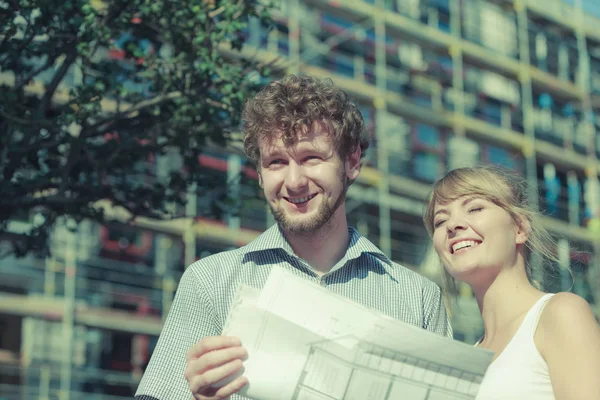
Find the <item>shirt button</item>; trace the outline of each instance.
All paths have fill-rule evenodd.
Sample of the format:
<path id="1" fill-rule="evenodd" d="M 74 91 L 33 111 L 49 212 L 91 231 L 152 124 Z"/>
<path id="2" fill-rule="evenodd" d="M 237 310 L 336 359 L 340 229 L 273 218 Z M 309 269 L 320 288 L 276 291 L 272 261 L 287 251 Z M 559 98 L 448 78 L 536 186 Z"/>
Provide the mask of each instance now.
<path id="1" fill-rule="evenodd" d="M 319 282 L 322 287 L 323 285 L 323 287 L 327 286 L 327 284 L 325 280 L 323 279 L 322 278 Z"/>

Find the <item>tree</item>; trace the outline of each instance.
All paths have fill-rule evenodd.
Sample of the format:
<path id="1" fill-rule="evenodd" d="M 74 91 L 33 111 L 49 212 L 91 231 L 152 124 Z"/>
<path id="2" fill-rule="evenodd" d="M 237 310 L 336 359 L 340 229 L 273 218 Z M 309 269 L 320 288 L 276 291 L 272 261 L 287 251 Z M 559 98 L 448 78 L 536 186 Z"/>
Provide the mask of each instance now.
<path id="1" fill-rule="evenodd" d="M 210 174 L 198 165 L 198 156 L 208 143 L 223 145 L 232 140 L 232 133 L 238 128 L 243 101 L 254 92 L 268 68 L 253 60 L 225 58 L 223 48 L 238 51 L 242 49 L 249 18 L 267 20 L 270 6 L 258 1 L 196 0 L 0 0 L 0 194 L 0 233 L 6 234 L 7 221 L 20 215 L 36 213 L 38 222 L 30 231 L 12 238 L 13 249 L 20 256 L 32 249 L 45 249 L 49 230 L 60 216 L 104 221 L 104 210 L 96 206 L 98 201 L 106 200 L 129 211 L 131 215 L 158 218 L 174 217 L 173 210 L 167 205 L 184 205 L 186 191 L 195 183 L 200 196 L 210 185 Z M 179 156 L 181 167 L 170 171 L 164 179 L 142 179 L 149 173 L 147 161 L 173 152 Z"/>

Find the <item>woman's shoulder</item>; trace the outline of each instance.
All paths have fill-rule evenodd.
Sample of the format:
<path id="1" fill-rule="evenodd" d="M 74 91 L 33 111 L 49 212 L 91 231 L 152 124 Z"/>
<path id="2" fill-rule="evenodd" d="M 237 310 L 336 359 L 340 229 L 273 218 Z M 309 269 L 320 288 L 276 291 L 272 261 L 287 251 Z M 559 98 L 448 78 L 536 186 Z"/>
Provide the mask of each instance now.
<path id="1" fill-rule="evenodd" d="M 567 318 L 573 315 L 571 314 L 588 311 L 591 312 L 591 309 L 589 303 L 579 295 L 569 292 L 559 292 L 550 297 L 544 310 L 545 313 L 553 315 L 558 318 Z"/>
<path id="2" fill-rule="evenodd" d="M 542 330 L 548 337 L 558 339 L 569 335 L 587 327 L 596 325 L 596 321 L 589 303 L 584 299 L 578 295 L 568 292 L 560 292 L 551 296 L 544 308 L 540 316 L 538 330 Z"/>
<path id="3" fill-rule="evenodd" d="M 556 398 L 597 399 L 600 388 L 597 378 L 600 373 L 600 329 L 590 306 L 585 299 L 572 293 L 559 293 L 551 297 L 543 311 L 536 336 L 536 344 L 541 355 L 545 361 L 552 379 L 552 385 Z"/>

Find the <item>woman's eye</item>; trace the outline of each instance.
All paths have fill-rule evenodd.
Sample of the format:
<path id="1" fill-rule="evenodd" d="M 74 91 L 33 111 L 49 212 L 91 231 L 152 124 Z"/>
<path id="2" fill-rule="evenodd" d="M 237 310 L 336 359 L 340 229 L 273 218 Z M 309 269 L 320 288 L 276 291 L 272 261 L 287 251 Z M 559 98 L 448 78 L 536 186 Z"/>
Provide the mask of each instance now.
<path id="1" fill-rule="evenodd" d="M 434 223 L 434 228 L 437 228 L 442 225 L 445 221 L 446 220 L 439 220 Z"/>
<path id="2" fill-rule="evenodd" d="M 469 211 L 470 213 L 477 212 L 481 211 L 483 208 L 484 207 L 473 207 L 475 208 L 471 208 Z"/>

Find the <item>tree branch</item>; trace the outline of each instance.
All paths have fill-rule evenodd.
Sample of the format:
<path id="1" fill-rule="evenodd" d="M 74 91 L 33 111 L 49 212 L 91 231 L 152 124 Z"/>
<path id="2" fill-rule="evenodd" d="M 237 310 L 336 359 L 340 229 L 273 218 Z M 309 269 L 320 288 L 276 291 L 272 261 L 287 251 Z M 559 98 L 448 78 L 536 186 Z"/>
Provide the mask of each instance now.
<path id="1" fill-rule="evenodd" d="M 145 108 L 160 104 L 167 101 L 182 97 L 183 95 L 181 91 L 176 91 L 157 96 L 152 99 L 142 101 L 133 106 L 126 110 L 127 114 L 130 115 Z"/>
<path id="2" fill-rule="evenodd" d="M 39 126 L 48 128 L 53 126 L 53 124 L 45 120 L 44 121 L 38 120 L 29 120 L 16 117 L 11 115 L 0 109 L 0 116 L 12 122 L 16 123 L 20 125 L 31 126 Z"/>
<path id="3" fill-rule="evenodd" d="M 35 37 L 35 32 L 34 32 L 26 39 L 22 41 L 20 45 L 16 48 L 16 52 L 19 53 L 25 49 L 33 40 Z"/>
<path id="4" fill-rule="evenodd" d="M 87 146 L 83 146 L 83 150 L 87 158 L 98 177 L 99 181 L 103 181 L 105 175 L 106 174 L 101 172 L 98 163 L 93 154 L 92 154 Z"/>
<path id="5" fill-rule="evenodd" d="M 243 2 L 241 0 L 237 2 L 237 5 L 240 7 L 242 7 L 242 9 L 238 11 L 238 12 L 233 15 L 233 20 L 238 20 L 243 13 L 243 11 L 244 11 L 241 3 Z"/>
<path id="6" fill-rule="evenodd" d="M 225 7 L 223 6 L 220 7 L 209 12 L 208 15 L 209 17 L 214 19 L 216 17 L 221 14 L 225 11 Z"/>
<path id="7" fill-rule="evenodd" d="M 56 205 L 65 205 L 71 203 L 71 204 L 81 200 L 62 195 L 51 194 L 53 195 L 37 195 L 22 196 L 18 199 L 3 199 L 0 204 L 4 206 L 10 206 L 19 209 L 31 209 L 38 206 L 47 206 L 51 208 Z"/>
<path id="8" fill-rule="evenodd" d="M 16 30 L 14 26 L 12 26 L 2 39 L 2 42 L 0 42 L 0 53 L 2 53 L 4 52 L 4 48 L 8 42 L 13 36 L 15 34 Z"/>
<path id="9" fill-rule="evenodd" d="M 232 111 L 232 107 L 228 106 L 221 102 L 216 101 L 211 99 L 206 99 L 206 102 L 211 105 L 215 107 L 217 107 L 227 111 Z"/>
<path id="10" fill-rule="evenodd" d="M 75 44 L 73 42 L 73 47 L 66 57 L 58 71 L 57 71 L 49 85 L 45 88 L 45 92 L 41 101 L 40 108 L 39 110 L 41 115 L 44 115 L 50 107 L 51 101 L 54 94 L 60 83 L 68 71 L 70 66 L 73 64 L 76 59 L 77 55 Z"/>
<path id="11" fill-rule="evenodd" d="M 69 176 L 73 167 L 77 162 L 81 156 L 81 147 L 84 141 L 82 137 L 79 137 L 70 139 L 72 140 L 66 165 L 62 169 L 61 180 L 59 188 L 58 193 L 62 195 L 65 193 L 69 180 Z"/>
<path id="12" fill-rule="evenodd" d="M 113 124 L 122 119 L 126 119 L 134 116 L 135 113 L 141 111 L 142 109 L 154 106 L 183 96 L 182 91 L 176 91 L 157 96 L 151 99 L 142 101 L 118 113 L 93 124 L 89 128 L 89 129 L 101 132 L 107 131 L 111 124 Z"/>
<path id="13" fill-rule="evenodd" d="M 107 166 L 108 165 L 111 165 L 117 158 L 122 152 L 122 148 L 120 145 L 108 158 L 106 161 Z"/>
<path id="14" fill-rule="evenodd" d="M 48 58 L 47 62 L 42 65 L 42 66 L 38 68 L 33 70 L 30 74 L 20 81 L 13 89 L 16 92 L 20 90 L 32 79 L 37 75 L 48 68 L 53 64 L 56 59 L 56 57 L 52 57 L 48 56 Z"/>

